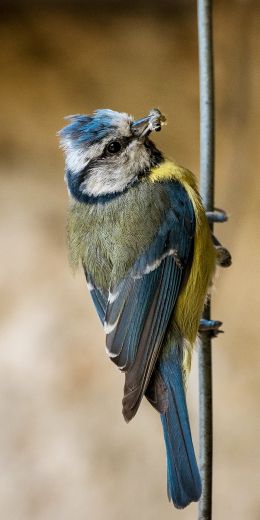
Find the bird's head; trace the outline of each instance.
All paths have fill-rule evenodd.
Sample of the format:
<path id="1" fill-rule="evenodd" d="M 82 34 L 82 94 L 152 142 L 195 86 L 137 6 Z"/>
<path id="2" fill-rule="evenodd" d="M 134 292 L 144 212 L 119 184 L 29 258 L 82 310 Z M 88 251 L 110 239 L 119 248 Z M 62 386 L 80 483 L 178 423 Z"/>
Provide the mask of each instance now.
<path id="1" fill-rule="evenodd" d="M 69 191 L 73 197 L 82 202 L 100 200 L 113 197 L 123 192 L 133 184 L 153 167 L 159 164 L 163 159 L 161 153 L 150 140 L 148 136 L 151 132 L 160 130 L 165 118 L 158 109 L 153 109 L 148 116 L 136 121 L 128 115 L 107 109 L 98 110 L 92 115 L 79 115 L 69 116 L 70 123 L 59 132 L 60 139 L 65 155 L 66 172 L 65 176 Z"/>

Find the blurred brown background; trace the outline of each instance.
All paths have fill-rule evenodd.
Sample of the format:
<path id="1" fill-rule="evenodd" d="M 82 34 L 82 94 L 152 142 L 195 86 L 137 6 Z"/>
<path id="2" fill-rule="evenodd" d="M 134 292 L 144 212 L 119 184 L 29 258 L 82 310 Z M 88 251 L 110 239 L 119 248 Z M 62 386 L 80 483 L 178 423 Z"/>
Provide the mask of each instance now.
<path id="1" fill-rule="evenodd" d="M 55 134 L 64 124 L 63 115 L 108 107 L 141 116 L 157 105 L 168 115 L 168 125 L 155 140 L 166 153 L 199 174 L 199 133 L 196 7 L 194 2 L 93 3 L 49 2 L 40 4 L 20 1 L 2 2 L 0 59 L 1 67 L 0 95 L 1 187 L 1 252 L 0 449 L 0 512 L 4 520 L 104 520 L 194 519 L 197 515 L 196 504 L 179 513 L 167 502 L 165 454 L 159 417 L 145 401 L 136 419 L 127 426 L 121 417 L 122 376 L 104 354 L 104 335 L 89 298 L 82 274 L 73 277 L 66 260 L 65 220 L 67 197 L 63 181 L 63 158 Z M 259 89 L 260 77 L 259 2 L 215 1 L 215 44 L 217 149 L 216 172 L 216 204 L 230 212 L 230 222 L 217 228 L 217 235 L 233 253 L 233 268 L 219 273 L 214 294 L 214 318 L 224 320 L 225 334 L 214 342 L 214 519 L 260 519 L 259 376 L 260 361 L 259 276 L 260 161 L 259 155 L 260 113 Z M 188 397 L 195 442 L 197 447 L 197 356 L 195 352 Z"/>

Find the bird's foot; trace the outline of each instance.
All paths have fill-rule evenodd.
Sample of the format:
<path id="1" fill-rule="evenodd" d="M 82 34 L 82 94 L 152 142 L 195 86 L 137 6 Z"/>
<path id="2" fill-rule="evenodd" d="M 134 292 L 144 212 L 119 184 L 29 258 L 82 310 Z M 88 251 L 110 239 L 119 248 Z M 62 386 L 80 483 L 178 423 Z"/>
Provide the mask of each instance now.
<path id="1" fill-rule="evenodd" d="M 213 211 L 206 211 L 206 215 L 209 223 L 219 223 L 226 222 L 228 219 L 228 214 L 223 210 L 215 207 Z"/>
<path id="2" fill-rule="evenodd" d="M 222 327 L 222 322 L 217 320 L 209 320 L 202 318 L 200 321 L 199 329 L 199 333 L 205 333 L 209 335 L 209 336 L 213 338 L 217 337 L 219 333 L 223 333 L 225 331 L 220 330 L 221 325 Z"/>
<path id="3" fill-rule="evenodd" d="M 219 241 L 216 237 L 216 236 L 212 234 L 212 239 L 217 255 L 216 260 L 218 265 L 222 267 L 229 267 L 232 263 L 232 258 L 230 253 L 227 248 L 224 247 Z"/>
<path id="4" fill-rule="evenodd" d="M 218 265 L 225 268 L 228 267 L 230 267 L 232 263 L 232 258 L 230 252 L 224 247 L 220 244 L 216 246 L 215 247 L 217 254 L 217 265 Z"/>

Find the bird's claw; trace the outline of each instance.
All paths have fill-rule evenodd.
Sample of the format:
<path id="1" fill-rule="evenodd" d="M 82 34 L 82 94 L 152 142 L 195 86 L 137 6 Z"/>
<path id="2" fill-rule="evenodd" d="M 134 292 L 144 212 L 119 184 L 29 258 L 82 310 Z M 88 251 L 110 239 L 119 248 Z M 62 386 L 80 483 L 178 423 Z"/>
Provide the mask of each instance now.
<path id="1" fill-rule="evenodd" d="M 216 237 L 212 233 L 212 239 L 216 250 L 217 256 L 217 265 L 224 267 L 229 267 L 232 263 L 232 258 L 230 252 L 224 247 L 222 245 Z M 209 223 L 222 223 L 227 221 L 228 217 L 227 213 L 223 210 L 215 207 L 213 211 L 206 211 L 206 216 Z"/>
<path id="2" fill-rule="evenodd" d="M 212 239 L 217 255 L 216 260 L 218 265 L 222 267 L 229 267 L 232 263 L 232 258 L 230 252 L 224 247 L 222 245 L 216 237 L 216 236 L 212 234 Z"/>
<path id="3" fill-rule="evenodd" d="M 206 211 L 206 215 L 209 223 L 220 223 L 225 222 L 228 220 L 228 216 L 226 212 L 223 210 L 215 207 L 213 211 Z"/>
<path id="4" fill-rule="evenodd" d="M 201 333 L 205 333 L 211 337 L 213 338 L 217 337 L 219 333 L 223 333 L 224 331 L 219 329 L 222 325 L 222 322 L 217 320 L 208 320 L 204 318 L 200 320 L 199 331 Z"/>
<path id="5" fill-rule="evenodd" d="M 217 254 L 217 265 L 218 265 L 225 268 L 228 267 L 230 267 L 232 263 L 232 258 L 230 252 L 224 247 L 220 244 L 216 246 L 215 247 Z"/>

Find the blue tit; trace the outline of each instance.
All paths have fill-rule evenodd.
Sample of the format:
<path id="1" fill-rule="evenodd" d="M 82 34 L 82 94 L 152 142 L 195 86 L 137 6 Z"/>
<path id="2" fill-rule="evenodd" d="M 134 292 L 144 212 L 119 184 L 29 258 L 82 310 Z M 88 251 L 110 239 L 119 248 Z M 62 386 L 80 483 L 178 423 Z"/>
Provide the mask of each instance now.
<path id="1" fill-rule="evenodd" d="M 65 154 L 65 175 L 69 196 L 68 241 L 70 261 L 73 267 L 83 266 L 89 290 L 106 335 L 106 350 L 109 357 L 125 375 L 123 406 L 123 416 L 127 422 L 134 417 L 144 395 L 160 414 L 166 447 L 168 496 L 177 508 L 183 508 L 201 496 L 201 482 L 192 441 L 185 395 L 186 383 L 190 368 L 192 349 L 196 338 L 206 296 L 215 270 L 216 256 L 208 223 L 193 173 L 165 158 L 149 137 L 152 131 L 158 131 L 165 122 L 165 118 L 158 109 L 153 109 L 147 117 L 137 120 L 124 113 L 102 108 L 91 115 L 72 115 L 68 125 L 59 132 L 62 147 Z"/>

